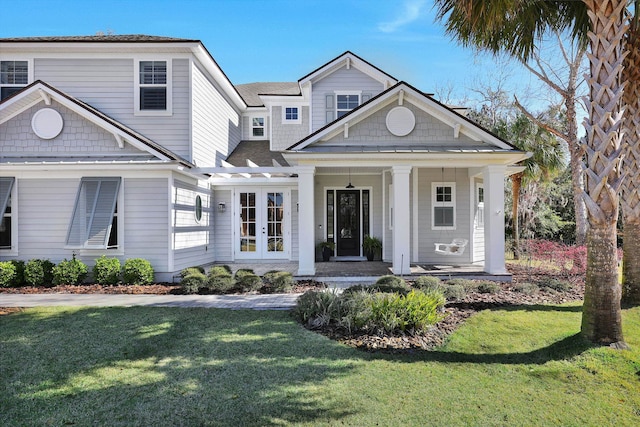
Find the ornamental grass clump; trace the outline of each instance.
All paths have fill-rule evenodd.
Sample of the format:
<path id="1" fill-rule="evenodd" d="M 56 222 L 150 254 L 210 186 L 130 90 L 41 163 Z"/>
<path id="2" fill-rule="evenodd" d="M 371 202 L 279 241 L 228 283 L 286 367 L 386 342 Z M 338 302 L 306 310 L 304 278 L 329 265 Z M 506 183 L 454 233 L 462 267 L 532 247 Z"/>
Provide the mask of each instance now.
<path id="1" fill-rule="evenodd" d="M 93 268 L 93 278 L 96 283 L 102 285 L 115 285 L 120 282 L 121 270 L 121 264 L 118 258 L 108 258 L 104 255 L 97 259 Z"/>
<path id="2" fill-rule="evenodd" d="M 74 257 L 70 260 L 65 259 L 52 268 L 53 280 L 53 285 L 79 285 L 84 281 L 88 273 L 88 268 L 84 263 L 73 256 Z"/>
<path id="3" fill-rule="evenodd" d="M 53 285 L 53 269 L 56 265 L 47 259 L 31 259 L 25 264 L 24 273 L 24 281 L 27 285 L 34 286 L 43 286 L 48 287 Z"/>
<path id="4" fill-rule="evenodd" d="M 149 261 L 141 258 L 126 259 L 123 268 L 123 281 L 125 284 L 136 285 L 147 285 L 153 283 L 154 279 L 154 270 Z"/>
<path id="5" fill-rule="evenodd" d="M 311 328 L 319 328 L 330 325 L 332 323 L 336 323 L 341 316 L 341 298 L 335 291 L 308 291 L 299 297 L 295 307 L 292 312 L 293 316 L 301 322 Z"/>
<path id="6" fill-rule="evenodd" d="M 448 284 L 444 284 L 442 288 L 442 293 L 446 300 L 450 301 L 461 300 L 468 294 L 462 285 L 452 284 L 454 285 Z"/>
<path id="7" fill-rule="evenodd" d="M 438 292 L 425 292 L 414 290 L 405 295 L 395 294 L 376 294 L 371 307 L 372 316 L 370 320 L 369 328 L 378 333 L 390 334 L 405 333 L 415 334 L 425 332 L 431 326 L 443 318 L 441 311 L 446 301 L 443 295 Z"/>
<path id="8" fill-rule="evenodd" d="M 472 292 L 477 292 L 478 290 L 479 283 L 473 280 L 468 279 L 456 278 L 455 279 L 451 279 L 447 281 L 448 286 L 449 285 L 458 285 L 462 286 L 467 293 Z"/>
<path id="9" fill-rule="evenodd" d="M 396 276 L 391 275 L 387 275 L 379 278 L 374 284 L 369 287 L 373 292 L 392 293 L 396 292 L 398 293 L 407 294 L 411 289 L 404 279 Z"/>
<path id="10" fill-rule="evenodd" d="M 568 281 L 554 278 L 549 278 L 537 284 L 541 288 L 546 288 L 547 290 L 551 290 L 557 292 L 567 292 L 572 289 L 573 285 Z"/>
<path id="11" fill-rule="evenodd" d="M 487 294 L 494 294 L 498 293 L 501 289 L 500 285 L 494 282 L 490 281 L 483 281 L 478 283 L 477 287 L 477 291 L 480 293 Z"/>
<path id="12" fill-rule="evenodd" d="M 423 291 L 429 291 L 433 290 L 442 292 L 444 287 L 442 281 L 438 277 L 430 276 L 421 276 L 416 278 L 413 285 L 414 287 Z"/>

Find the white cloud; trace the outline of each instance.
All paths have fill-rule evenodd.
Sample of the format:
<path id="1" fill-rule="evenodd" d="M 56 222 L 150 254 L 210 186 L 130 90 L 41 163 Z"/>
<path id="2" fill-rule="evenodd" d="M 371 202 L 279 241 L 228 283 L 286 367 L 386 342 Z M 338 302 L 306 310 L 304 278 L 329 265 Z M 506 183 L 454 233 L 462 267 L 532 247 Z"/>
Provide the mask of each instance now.
<path id="1" fill-rule="evenodd" d="M 425 4 L 426 0 L 407 0 L 403 6 L 395 20 L 378 24 L 378 29 L 385 33 L 392 33 L 396 31 L 401 27 L 410 23 L 416 20 L 420 17 L 422 9 Z"/>

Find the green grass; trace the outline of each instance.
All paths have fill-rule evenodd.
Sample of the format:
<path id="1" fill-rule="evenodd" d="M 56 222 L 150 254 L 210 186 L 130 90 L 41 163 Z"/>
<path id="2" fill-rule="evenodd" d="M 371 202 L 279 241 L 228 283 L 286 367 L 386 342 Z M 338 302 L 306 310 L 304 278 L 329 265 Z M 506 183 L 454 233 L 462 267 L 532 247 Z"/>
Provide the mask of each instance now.
<path id="1" fill-rule="evenodd" d="M 339 344 L 300 327 L 284 312 L 164 308 L 38 308 L 0 317 L 0 425 L 23 426 L 44 425 L 265 426 L 296 425 L 410 426 L 439 425 L 561 425 L 568 426 L 639 425 L 640 419 L 640 307 L 623 311 L 625 337 L 634 350 L 622 351 L 591 347 L 579 338 L 580 306 L 541 306 L 485 311 L 471 318 L 441 350 L 401 356 L 365 353 Z"/>

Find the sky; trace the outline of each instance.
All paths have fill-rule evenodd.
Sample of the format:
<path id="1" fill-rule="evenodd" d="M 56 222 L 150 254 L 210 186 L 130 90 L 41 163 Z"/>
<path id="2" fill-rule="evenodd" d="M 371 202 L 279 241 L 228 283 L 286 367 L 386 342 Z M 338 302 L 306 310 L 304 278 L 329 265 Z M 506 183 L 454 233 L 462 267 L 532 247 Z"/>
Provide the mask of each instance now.
<path id="1" fill-rule="evenodd" d="M 451 100 L 469 97 L 469 88 L 495 76 L 495 65 L 490 55 L 477 56 L 472 50 L 463 48 L 445 34 L 442 24 L 435 22 L 433 0 L 143 0 L 0 0 L 0 8 L 5 18 L 0 26 L 0 37 L 91 35 L 98 33 L 157 35 L 201 40 L 233 84 L 273 81 L 295 81 L 348 50 L 395 77 L 429 93 L 441 93 L 450 87 Z M 522 87 L 532 81 L 527 73 L 508 71 L 512 87 Z"/>

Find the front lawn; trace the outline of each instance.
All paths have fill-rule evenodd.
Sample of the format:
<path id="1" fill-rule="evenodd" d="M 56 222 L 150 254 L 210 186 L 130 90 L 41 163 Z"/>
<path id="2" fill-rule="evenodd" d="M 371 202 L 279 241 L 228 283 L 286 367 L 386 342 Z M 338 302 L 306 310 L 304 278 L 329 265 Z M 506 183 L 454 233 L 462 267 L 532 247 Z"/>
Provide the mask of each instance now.
<path id="1" fill-rule="evenodd" d="M 623 311 L 625 336 L 633 351 L 618 351 L 587 346 L 577 334 L 580 326 L 579 305 L 538 306 L 486 310 L 467 321 L 442 349 L 399 355 L 369 353 L 342 345 L 301 327 L 285 312 L 163 308 L 37 308 L 0 316 L 0 425 L 110 425 L 199 426 L 354 425 L 577 425 L 638 425 L 640 421 L 640 307 Z"/>

